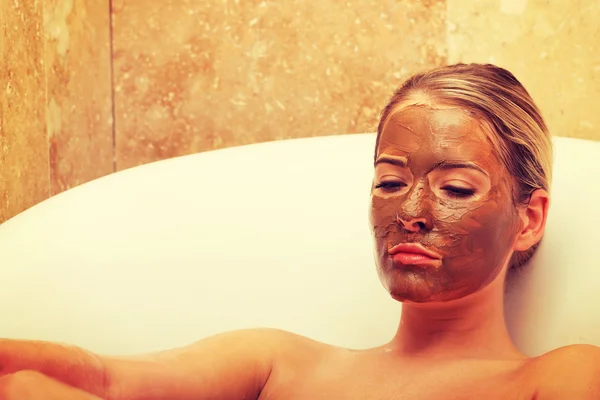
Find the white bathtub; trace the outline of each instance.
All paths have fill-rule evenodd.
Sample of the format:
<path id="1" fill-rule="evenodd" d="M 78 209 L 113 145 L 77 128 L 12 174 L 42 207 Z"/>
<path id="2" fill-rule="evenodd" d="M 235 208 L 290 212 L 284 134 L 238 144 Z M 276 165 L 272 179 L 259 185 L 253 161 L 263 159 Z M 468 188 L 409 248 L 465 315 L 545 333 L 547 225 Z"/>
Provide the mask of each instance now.
<path id="1" fill-rule="evenodd" d="M 242 327 L 269 326 L 289 330 L 337 345 L 362 348 L 380 344 L 393 336 L 402 307 L 389 298 L 376 277 L 367 217 L 375 135 L 363 134 L 280 141 L 209 152 L 150 164 L 105 177 L 57 196 L 0 225 L 0 320 L 2 337 L 38 339 L 72 343 L 104 354 L 130 354 L 167 348 L 192 342 L 209 334 Z M 522 277 L 511 286 L 507 301 L 507 319 L 516 344 L 532 356 L 570 343 L 600 344 L 600 207 L 600 143 L 556 137 L 556 156 L 553 198 L 546 236 L 540 249 Z"/>

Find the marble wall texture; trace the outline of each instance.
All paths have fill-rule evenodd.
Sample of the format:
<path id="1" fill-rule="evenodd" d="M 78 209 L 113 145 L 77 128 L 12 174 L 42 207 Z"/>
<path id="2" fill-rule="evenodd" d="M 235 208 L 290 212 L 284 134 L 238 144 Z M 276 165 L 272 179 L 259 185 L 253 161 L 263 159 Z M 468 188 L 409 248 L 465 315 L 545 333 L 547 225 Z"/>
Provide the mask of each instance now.
<path id="1" fill-rule="evenodd" d="M 162 0 L 150 2 L 139 0 L 0 0 L 0 165 L 0 222 L 59 192 L 113 172 L 165 158 L 243 144 L 291 138 L 373 131 L 380 110 L 396 86 L 412 73 L 448 63 L 465 62 L 491 62 L 513 71 L 538 103 L 554 135 L 600 140 L 600 113 L 594 112 L 600 103 L 600 24 L 600 2 L 596 0 L 543 1 L 539 0 L 444 0 L 348 1 Z"/>
<path id="2" fill-rule="evenodd" d="M 77 185 L 113 172 L 113 137 L 109 7 L 106 1 L 87 0 L 0 0 L 0 109 L 0 222 L 5 220 L 53 195 Z"/>

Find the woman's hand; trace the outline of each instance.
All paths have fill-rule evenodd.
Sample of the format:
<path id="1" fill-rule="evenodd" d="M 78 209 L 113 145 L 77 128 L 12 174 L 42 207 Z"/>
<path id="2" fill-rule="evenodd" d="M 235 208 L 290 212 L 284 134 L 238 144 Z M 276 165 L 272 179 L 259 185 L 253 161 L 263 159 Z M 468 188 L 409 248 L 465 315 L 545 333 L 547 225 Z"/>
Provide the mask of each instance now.
<path id="1" fill-rule="evenodd" d="M 36 371 L 24 370 L 0 377 L 0 400 L 98 400 L 102 399 L 83 391 L 66 385 L 45 375 Z"/>

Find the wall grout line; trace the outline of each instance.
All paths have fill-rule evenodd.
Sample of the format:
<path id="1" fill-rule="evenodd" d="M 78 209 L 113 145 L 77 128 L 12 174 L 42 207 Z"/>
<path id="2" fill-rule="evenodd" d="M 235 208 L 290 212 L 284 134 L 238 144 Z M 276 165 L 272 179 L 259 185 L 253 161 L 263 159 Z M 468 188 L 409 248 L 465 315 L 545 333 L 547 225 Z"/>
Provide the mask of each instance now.
<path id="1" fill-rule="evenodd" d="M 444 22 L 445 26 L 444 35 L 444 41 L 446 57 L 445 63 L 450 65 L 452 58 L 450 52 L 451 45 L 450 34 L 449 13 L 450 6 L 449 4 L 449 0 L 445 0 L 445 15 Z"/>
<path id="2" fill-rule="evenodd" d="M 44 84 L 45 93 L 44 102 L 44 112 L 45 124 L 46 148 L 48 172 L 48 190 L 46 199 L 51 197 L 54 195 L 53 184 L 52 164 L 51 155 L 51 148 L 49 132 L 48 113 L 49 98 L 48 81 L 48 77 L 49 73 L 48 68 L 47 52 L 48 42 L 48 36 L 45 31 L 44 27 L 42 22 L 42 28 L 45 34 L 41 35 L 43 42 L 43 54 L 42 58 L 43 62 Z M 41 3 L 42 8 L 41 13 L 43 23 L 46 10 L 46 0 Z"/>
<path id="3" fill-rule="evenodd" d="M 117 171 L 116 137 L 116 122 L 115 99 L 115 90 L 114 57 L 114 47 L 113 16 L 113 0 L 108 0 L 109 24 L 109 57 L 110 75 L 111 97 L 112 130 L 112 143 L 113 165 L 113 173 Z"/>

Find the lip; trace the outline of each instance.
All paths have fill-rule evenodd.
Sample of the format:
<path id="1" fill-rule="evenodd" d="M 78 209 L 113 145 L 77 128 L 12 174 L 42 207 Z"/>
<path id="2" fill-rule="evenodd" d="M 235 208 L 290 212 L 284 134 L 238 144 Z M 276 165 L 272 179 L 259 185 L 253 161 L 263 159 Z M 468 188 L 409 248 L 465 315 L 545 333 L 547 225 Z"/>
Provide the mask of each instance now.
<path id="1" fill-rule="evenodd" d="M 399 263 L 405 265 L 438 266 L 440 264 L 442 257 L 437 253 L 428 249 L 419 243 L 400 243 L 388 249 L 388 253 L 392 258 L 395 263 Z"/>

